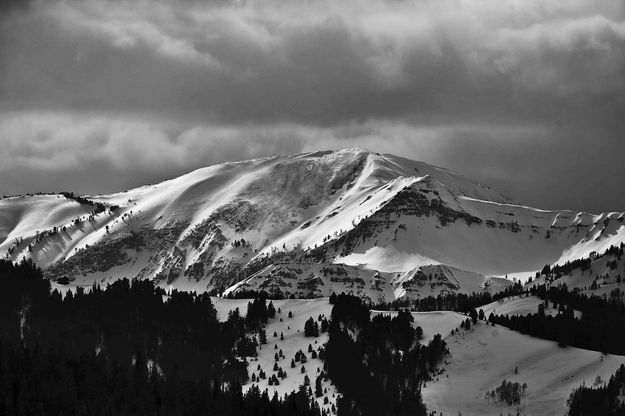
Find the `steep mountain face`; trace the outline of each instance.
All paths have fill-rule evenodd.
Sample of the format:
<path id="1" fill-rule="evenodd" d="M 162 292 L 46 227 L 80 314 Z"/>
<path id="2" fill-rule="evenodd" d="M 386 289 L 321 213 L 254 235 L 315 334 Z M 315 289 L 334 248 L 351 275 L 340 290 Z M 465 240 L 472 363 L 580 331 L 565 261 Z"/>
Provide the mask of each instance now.
<path id="1" fill-rule="evenodd" d="M 418 180 L 403 189 L 378 210 L 341 236 L 311 253 L 320 260 L 336 257 L 348 264 L 364 262 L 374 267 L 388 267 L 386 259 L 395 257 L 398 253 L 414 253 L 419 255 L 415 262 L 434 261 L 464 269 L 490 275 L 499 275 L 536 270 L 541 265 L 570 260 L 587 255 L 593 251 L 603 251 L 613 244 L 621 242 L 625 236 L 624 213 L 614 213 L 595 215 L 565 211 L 545 211 L 513 204 L 505 204 L 476 199 L 453 191 L 431 177 L 425 177 Z"/>
<path id="2" fill-rule="evenodd" d="M 545 265 L 581 257 L 625 241 L 624 213 L 594 215 L 567 211 L 544 211 L 518 205 L 496 192 L 445 169 L 390 155 L 382 155 L 359 149 L 275 157 L 211 166 L 165 182 L 115 194 L 78 197 L 68 194 L 9 197 L 0 200 L 0 255 L 16 260 L 30 256 L 52 280 L 85 285 L 123 277 L 154 278 L 159 284 L 192 290 L 252 288 L 274 288 L 302 297 L 328 295 L 331 291 L 352 290 L 373 299 L 428 295 L 440 290 L 468 291 L 506 283 L 485 276 L 537 271 Z M 425 282 L 419 273 L 429 276 L 439 283 Z"/>

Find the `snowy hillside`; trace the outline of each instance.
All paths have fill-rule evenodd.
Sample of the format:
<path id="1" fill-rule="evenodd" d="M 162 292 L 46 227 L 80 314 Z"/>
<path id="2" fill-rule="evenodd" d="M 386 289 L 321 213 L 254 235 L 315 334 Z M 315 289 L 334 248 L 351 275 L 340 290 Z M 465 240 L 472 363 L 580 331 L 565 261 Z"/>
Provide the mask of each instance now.
<path id="1" fill-rule="evenodd" d="M 276 317 L 269 320 L 265 327 L 267 334 L 267 344 L 261 345 L 258 351 L 258 357 L 248 357 L 248 372 L 256 377 L 259 373 L 259 366 L 267 375 L 266 379 L 250 381 L 243 387 L 245 391 L 253 385 L 258 386 L 261 391 L 268 390 L 270 398 L 275 392 L 281 397 L 296 390 L 303 384 L 306 375 L 313 384 L 320 371 L 324 369 L 324 363 L 318 356 L 314 357 L 308 349 L 310 345 L 318 353 L 328 340 L 328 333 L 320 333 L 318 337 L 304 337 L 304 330 L 305 321 L 312 317 L 315 321 L 320 316 L 329 319 L 332 308 L 326 297 L 312 300 L 294 299 L 272 301 L 277 311 Z M 246 315 L 247 304 L 253 299 L 227 299 L 214 297 L 212 300 L 218 312 L 219 319 L 225 321 L 230 311 L 238 308 L 242 316 Z M 329 380 L 322 383 L 325 394 L 316 399 L 321 408 L 330 411 L 332 405 L 336 405 L 336 397 L 338 393 Z M 287 373 L 286 377 L 280 380 L 280 385 L 269 385 L 269 378 L 277 372 L 273 370 L 275 363 Z M 306 362 L 297 361 L 297 366 L 291 369 L 291 359 L 294 359 L 298 350 L 306 354 Z M 274 355 L 281 351 L 283 356 L 276 360 Z M 323 404 L 327 396 L 328 402 Z"/>
<path id="2" fill-rule="evenodd" d="M 488 326 L 482 321 L 467 330 L 461 329 L 453 335 L 447 336 L 445 340 L 450 350 L 450 356 L 443 368 L 443 372 L 425 386 L 422 391 L 424 401 L 430 410 L 448 415 L 486 415 L 517 414 L 517 409 L 522 414 L 541 416 L 564 414 L 570 393 L 581 384 L 592 385 L 599 376 L 602 381 L 608 380 L 618 366 L 625 361 L 625 356 L 603 355 L 599 352 L 570 347 L 559 347 L 557 343 L 527 336 L 500 326 Z M 527 383 L 526 395 L 522 398 L 520 406 L 508 406 L 487 401 L 485 397 L 487 391 L 495 389 L 504 379 L 522 384 Z M 416 326 L 420 321 L 419 314 L 414 314 Z M 449 311 L 450 319 L 456 314 Z"/>
<path id="3" fill-rule="evenodd" d="M 524 315 L 537 313 L 539 305 L 540 304 L 545 302 L 536 296 L 532 296 L 518 295 L 520 296 L 507 297 L 480 307 L 487 318 L 492 313 L 496 315 Z M 558 308 L 554 308 L 552 303 L 547 302 L 548 304 L 544 309 L 545 315 L 555 316 L 559 313 Z M 581 311 L 574 311 L 574 315 L 577 319 L 581 317 Z"/>
<path id="4" fill-rule="evenodd" d="M 620 297 L 625 296 L 625 257 L 623 253 L 624 246 L 617 247 L 616 246 L 603 253 L 593 253 L 588 257 L 584 257 L 567 266 L 561 263 L 547 272 L 543 270 L 530 282 L 525 285 L 529 288 L 538 285 L 545 284 L 558 286 L 565 285 L 570 289 L 578 289 L 588 294 L 613 296 L 616 288 L 620 290 Z"/>
<path id="5" fill-rule="evenodd" d="M 374 299 L 435 294 L 445 290 L 455 291 L 488 290 L 490 285 L 501 286 L 507 282 L 486 277 L 520 273 L 532 274 L 547 264 L 578 258 L 625 241 L 625 213 L 588 214 L 565 211 L 545 211 L 518 205 L 494 191 L 443 168 L 390 155 L 382 155 L 359 149 L 343 150 L 266 158 L 207 167 L 168 181 L 110 195 L 93 195 L 83 198 L 57 194 L 13 197 L 0 199 L 0 255 L 16 261 L 27 256 L 43 267 L 48 278 L 73 285 L 89 285 L 122 277 L 154 279 L 159 285 L 199 291 L 244 287 L 250 289 L 274 288 L 300 297 L 324 296 L 334 291 L 353 291 Z"/>
<path id="6" fill-rule="evenodd" d="M 426 344 L 437 334 L 442 334 L 450 350 L 450 354 L 440 366 L 441 373 L 425 384 L 422 393 L 429 410 L 448 415 L 485 415 L 514 414 L 543 415 L 562 414 L 571 391 L 583 383 L 593 385 L 598 377 L 606 382 L 620 364 L 625 362 L 625 356 L 604 355 L 599 352 L 570 347 L 561 347 L 556 343 L 521 334 L 501 326 L 491 326 L 480 320 L 468 330 L 459 327 L 468 316 L 455 312 L 438 311 L 434 312 L 412 312 L 414 327 L 421 326 L 423 333 L 422 344 Z M 268 385 L 267 380 L 246 383 L 245 389 L 256 383 L 262 390 L 267 388 L 271 397 L 275 391 L 281 396 L 297 389 L 306 374 L 313 380 L 318 368 L 323 369 L 323 362 L 307 352 L 310 343 L 316 351 L 327 342 L 328 336 L 324 332 L 318 337 L 305 337 L 303 333 L 304 321 L 310 317 L 330 316 L 331 308 L 327 298 L 310 300 L 298 299 L 272 301 L 279 313 L 267 323 L 268 344 L 259 349 L 258 359 L 249 360 L 249 373 L 258 374 L 258 364 L 270 377 L 275 362 L 289 373 L 279 386 Z M 487 401 L 485 397 L 486 392 L 496 388 L 504 379 L 522 384 L 527 383 L 526 393 L 519 406 L 508 406 Z M 497 308 L 499 313 L 524 313 L 540 300 L 533 297 L 504 300 Z M 225 320 L 229 311 L 238 308 L 244 316 L 249 299 L 234 299 L 212 298 L 220 319 Z M 328 391 L 317 402 L 328 410 L 340 393 L 331 382 L 324 382 L 323 387 Z M 305 351 L 309 361 L 304 364 L 306 371 L 301 373 L 301 363 L 291 370 L 289 362 L 297 350 Z M 372 315 L 378 314 L 396 316 L 397 312 L 373 311 Z M 284 358 L 275 359 L 275 352 L 284 351 Z M 322 405 L 326 396 L 330 399 L 328 404 Z M 293 316 L 288 318 L 289 310 Z"/>

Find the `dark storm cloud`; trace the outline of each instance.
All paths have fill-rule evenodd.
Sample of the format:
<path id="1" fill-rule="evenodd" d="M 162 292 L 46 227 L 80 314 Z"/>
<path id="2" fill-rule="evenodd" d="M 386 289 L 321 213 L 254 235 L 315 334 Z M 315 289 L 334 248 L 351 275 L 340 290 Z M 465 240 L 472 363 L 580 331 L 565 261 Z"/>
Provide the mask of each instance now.
<path id="1" fill-rule="evenodd" d="M 415 1 L 189 2 L 163 1 L 49 0 L 14 9 L 0 20 L 0 171 L 3 191 L 17 192 L 45 186 L 52 171 L 68 186 L 106 191 L 153 181 L 211 163 L 271 154 L 359 145 L 425 160 L 455 169 L 508 192 L 514 198 L 537 205 L 593 210 L 625 210 L 623 191 L 625 170 L 617 155 L 623 149 L 625 102 L 625 4 L 615 1 L 476 1 L 469 0 Z M 108 175 L 86 175 L 83 182 L 74 179 L 73 172 L 87 172 L 95 165 Z"/>
<path id="2" fill-rule="evenodd" d="M 0 13 L 7 14 L 15 10 L 23 10 L 27 9 L 30 5 L 30 0 L 5 0 L 0 3 Z"/>

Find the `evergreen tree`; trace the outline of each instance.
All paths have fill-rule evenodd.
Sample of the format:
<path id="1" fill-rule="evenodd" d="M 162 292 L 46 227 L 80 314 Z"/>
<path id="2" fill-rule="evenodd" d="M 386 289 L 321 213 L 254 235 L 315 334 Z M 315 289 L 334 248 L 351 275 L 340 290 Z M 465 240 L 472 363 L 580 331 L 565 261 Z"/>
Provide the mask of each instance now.
<path id="1" fill-rule="evenodd" d="M 472 322 L 474 323 L 472 324 L 476 324 L 478 319 L 478 314 L 476 310 L 475 309 L 471 309 L 469 314 Z"/>
<path id="2" fill-rule="evenodd" d="M 321 385 L 322 377 L 318 375 L 315 381 L 315 395 L 316 397 L 320 397 L 323 395 L 322 384 Z"/>
<path id="3" fill-rule="evenodd" d="M 305 337 L 315 337 L 319 336 L 319 327 L 316 321 L 311 317 L 305 322 L 304 333 Z"/>
<path id="4" fill-rule="evenodd" d="M 270 301 L 267 307 L 267 314 L 268 318 L 275 318 L 276 312 L 273 302 Z"/>

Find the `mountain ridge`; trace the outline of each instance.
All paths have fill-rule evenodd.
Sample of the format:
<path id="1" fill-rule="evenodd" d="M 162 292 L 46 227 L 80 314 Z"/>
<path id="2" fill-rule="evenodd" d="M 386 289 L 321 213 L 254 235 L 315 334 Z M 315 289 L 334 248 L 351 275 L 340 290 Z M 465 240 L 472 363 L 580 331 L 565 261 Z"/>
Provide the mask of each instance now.
<path id="1" fill-rule="evenodd" d="M 53 281 L 64 277 L 76 284 L 104 283 L 120 277 L 154 278 L 159 284 L 195 290 L 224 289 L 241 282 L 273 264 L 284 262 L 314 262 L 329 267 L 337 263 L 354 269 L 360 277 L 375 269 L 383 273 L 411 272 L 425 266 L 438 264 L 483 276 L 530 272 L 567 258 L 577 258 L 625 240 L 624 213 L 591 214 L 579 212 L 541 210 L 523 206 L 490 189 L 449 170 L 391 155 L 382 155 L 357 148 L 254 159 L 209 166 L 163 182 L 113 194 L 86 196 L 87 203 L 60 195 L 3 198 L 0 203 L 0 255 L 15 260 L 30 256 Z M 328 295 L 327 290 L 301 292 L 299 296 Z M 402 289 L 396 287 L 384 291 L 386 296 L 396 296 Z"/>

